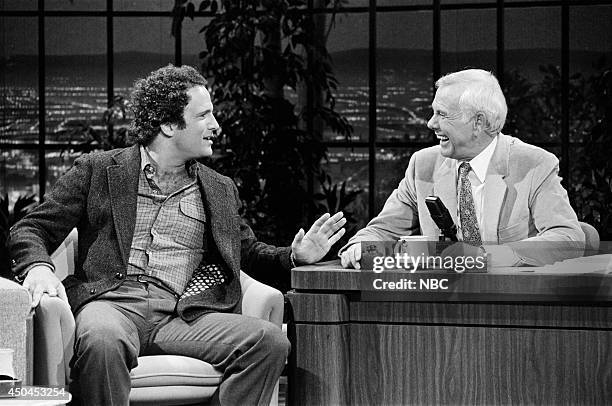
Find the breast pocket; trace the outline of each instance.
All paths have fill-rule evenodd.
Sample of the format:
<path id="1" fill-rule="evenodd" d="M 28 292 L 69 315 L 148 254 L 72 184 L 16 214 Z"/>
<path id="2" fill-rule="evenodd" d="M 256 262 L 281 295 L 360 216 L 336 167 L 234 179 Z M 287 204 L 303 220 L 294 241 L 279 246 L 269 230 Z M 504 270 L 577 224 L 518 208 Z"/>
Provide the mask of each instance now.
<path id="1" fill-rule="evenodd" d="M 199 222 L 204 223 L 206 222 L 206 217 L 202 201 L 201 203 L 194 200 L 198 197 L 191 195 L 185 197 L 181 199 L 179 205 L 181 213 L 185 216 L 191 219 L 196 220 Z"/>
<path id="2" fill-rule="evenodd" d="M 500 243 L 504 243 L 517 241 L 525 239 L 528 237 L 529 227 L 529 215 L 520 220 L 506 227 L 499 229 L 498 234 Z"/>
<path id="3" fill-rule="evenodd" d="M 203 242 L 203 238 L 205 230 L 206 216 L 202 202 L 197 201 L 198 196 L 194 194 L 182 198 L 179 203 L 180 221 L 174 229 L 176 230 L 175 241 L 180 244 L 189 248 L 201 248 Z"/>

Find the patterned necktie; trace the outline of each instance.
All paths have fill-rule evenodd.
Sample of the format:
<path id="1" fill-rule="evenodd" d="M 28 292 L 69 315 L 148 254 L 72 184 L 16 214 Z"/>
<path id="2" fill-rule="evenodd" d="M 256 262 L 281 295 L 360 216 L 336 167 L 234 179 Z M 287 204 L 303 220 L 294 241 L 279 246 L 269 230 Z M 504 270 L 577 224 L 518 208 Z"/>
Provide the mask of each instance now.
<path id="1" fill-rule="evenodd" d="M 472 167 L 467 162 L 463 162 L 459 168 L 459 178 L 460 186 L 459 201 L 460 219 L 463 238 L 463 241 L 474 246 L 481 246 L 482 242 L 478 225 L 473 198 L 471 183 L 468 177 L 468 174 Z"/>

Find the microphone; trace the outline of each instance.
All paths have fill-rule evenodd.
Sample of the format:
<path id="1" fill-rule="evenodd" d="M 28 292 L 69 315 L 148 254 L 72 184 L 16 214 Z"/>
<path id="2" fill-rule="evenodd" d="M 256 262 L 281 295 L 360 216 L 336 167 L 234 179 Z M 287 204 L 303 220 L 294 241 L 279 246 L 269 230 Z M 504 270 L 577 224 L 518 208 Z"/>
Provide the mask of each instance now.
<path id="1" fill-rule="evenodd" d="M 448 210 L 438 196 L 428 196 L 425 200 L 427 207 L 432 218 L 437 226 L 442 231 L 443 235 L 453 241 L 457 241 L 456 232 L 457 234 L 457 228 Z"/>

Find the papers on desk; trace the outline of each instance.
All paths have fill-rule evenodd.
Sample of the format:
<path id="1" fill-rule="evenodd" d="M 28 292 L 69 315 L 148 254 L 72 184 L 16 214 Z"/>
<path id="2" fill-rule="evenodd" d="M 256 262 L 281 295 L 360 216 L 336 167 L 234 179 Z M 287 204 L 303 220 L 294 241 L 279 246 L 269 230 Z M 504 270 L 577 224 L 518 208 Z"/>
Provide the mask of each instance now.
<path id="1" fill-rule="evenodd" d="M 601 255 L 595 255 L 591 256 L 574 258 L 541 267 L 518 267 L 512 268 L 508 267 L 488 269 L 490 273 L 506 273 L 512 271 L 519 273 L 533 273 L 556 274 L 588 274 L 608 274 L 612 275 L 612 254 L 603 254 Z"/>

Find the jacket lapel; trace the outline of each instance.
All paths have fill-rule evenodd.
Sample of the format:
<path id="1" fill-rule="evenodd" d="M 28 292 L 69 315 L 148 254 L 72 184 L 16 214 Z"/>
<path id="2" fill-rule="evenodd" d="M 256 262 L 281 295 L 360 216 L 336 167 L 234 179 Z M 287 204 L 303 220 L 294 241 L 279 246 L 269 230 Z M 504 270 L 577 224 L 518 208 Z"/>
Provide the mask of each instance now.
<path id="1" fill-rule="evenodd" d="M 434 174 L 434 187 L 433 194 L 439 197 L 447 208 L 455 224 L 458 224 L 457 217 L 457 200 L 456 179 L 455 166 L 452 159 L 445 158 L 437 169 Z"/>
<path id="2" fill-rule="evenodd" d="M 111 203 L 111 207 L 114 224 L 123 260 L 127 264 L 135 227 L 140 159 L 139 144 L 133 146 L 119 151 L 113 158 L 116 164 L 107 167 L 108 184 Z"/>
<path id="3" fill-rule="evenodd" d="M 202 165 L 199 165 L 198 178 L 203 197 L 206 210 L 209 217 L 212 237 L 222 258 L 231 268 L 235 272 L 239 271 L 240 267 L 237 260 L 240 248 L 235 246 L 237 239 L 236 233 L 239 225 L 235 224 L 236 216 L 232 216 L 233 212 L 229 206 L 235 200 L 230 194 L 227 185 L 215 177 L 208 173 L 209 169 Z"/>
<path id="4" fill-rule="evenodd" d="M 484 188 L 483 216 L 484 220 L 483 241 L 487 243 L 498 243 L 498 228 L 502 206 L 505 198 L 508 187 L 505 180 L 508 172 L 509 146 L 509 139 L 501 133 L 498 137 L 498 142 L 487 171 Z"/>

